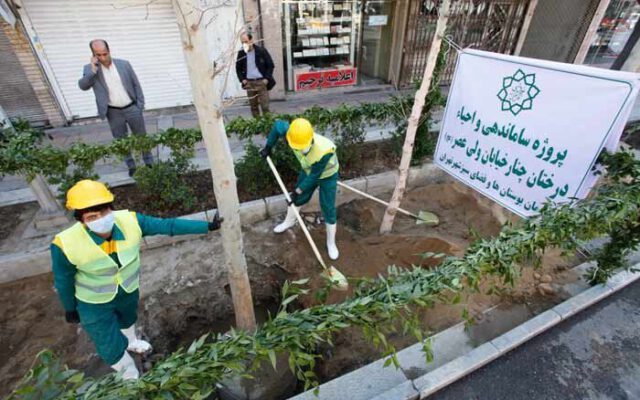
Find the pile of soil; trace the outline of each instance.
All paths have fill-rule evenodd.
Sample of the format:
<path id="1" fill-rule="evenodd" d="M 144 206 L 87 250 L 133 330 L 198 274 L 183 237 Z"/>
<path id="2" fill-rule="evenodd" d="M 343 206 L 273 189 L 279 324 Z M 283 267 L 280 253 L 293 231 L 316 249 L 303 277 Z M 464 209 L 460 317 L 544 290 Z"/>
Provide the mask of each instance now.
<path id="1" fill-rule="evenodd" d="M 366 200 L 353 201 L 339 208 L 338 246 L 342 255 L 333 265 L 349 277 L 375 277 L 386 272 L 389 265 L 430 268 L 434 261 L 421 259 L 420 253 L 431 252 L 461 255 L 474 236 L 489 237 L 498 233 L 501 225 L 486 201 L 455 183 L 448 182 L 423 187 L 408 193 L 402 207 L 413 211 L 424 210 L 435 212 L 440 218 L 440 225 L 433 227 L 418 225 L 412 219 L 398 215 L 392 234 L 382 236 L 376 233 L 385 208 Z M 80 327 L 64 323 L 64 314 L 53 288 L 51 274 L 45 274 L 0 286 L 0 389 L 0 395 L 5 395 L 28 369 L 38 351 L 46 347 L 54 350 L 71 367 L 82 369 L 91 375 L 97 375 L 110 371 L 95 355 L 93 346 Z M 169 293 L 143 293 L 139 325 L 160 354 L 172 351 L 207 332 L 225 332 L 233 323 L 232 305 L 229 294 L 211 290 L 211 282 L 203 281 L 179 288 Z M 273 234 L 271 230 L 278 221 L 272 219 L 243 228 L 243 237 L 254 298 L 259 319 L 263 320 L 276 310 L 281 285 L 285 281 L 309 277 L 311 288 L 322 285 L 321 270 L 300 229 L 294 228 L 280 235 Z M 561 296 L 539 293 L 540 275 L 536 278 L 531 269 L 525 269 L 516 286 L 501 296 L 478 293 L 469 294 L 460 305 L 438 305 L 431 309 L 418 310 L 423 328 L 428 331 L 439 331 L 460 321 L 463 306 L 473 314 L 481 317 L 483 310 L 498 304 L 522 304 L 541 310 L 561 300 Z M 358 330 L 348 328 L 335 336 L 333 348 L 322 348 L 323 359 L 319 360 L 316 370 L 323 382 L 380 358 L 380 352 L 364 339 Z M 573 263 L 554 254 L 546 257 L 541 272 L 547 281 L 560 282 L 565 269 Z M 310 229 L 326 260 L 324 224 L 311 224 Z M 388 338 L 399 350 L 415 342 L 415 338 L 392 333 Z M 307 296 L 292 307 L 307 307 L 317 303 L 313 296 Z M 342 301 L 350 292 L 331 292 L 328 302 Z M 154 357 L 145 362 L 148 369 Z M 203 259 L 210 255 L 204 253 L 198 258 Z"/>

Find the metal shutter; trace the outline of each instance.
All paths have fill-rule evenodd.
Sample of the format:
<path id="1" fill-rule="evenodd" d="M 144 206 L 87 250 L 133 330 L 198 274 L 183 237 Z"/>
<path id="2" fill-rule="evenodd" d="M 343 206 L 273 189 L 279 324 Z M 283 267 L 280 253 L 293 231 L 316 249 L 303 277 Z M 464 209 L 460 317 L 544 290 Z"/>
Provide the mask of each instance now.
<path id="1" fill-rule="evenodd" d="M 26 119 L 36 125 L 44 125 L 48 124 L 48 117 L 39 102 L 32 86 L 4 29 L 0 29 L 0 78 L 0 104 L 4 109 L 9 117 L 15 118 L 20 117 Z M 27 52 L 31 52 L 28 41 L 24 40 L 24 49 L 19 49 Z M 14 29 L 1 19 L 2 28 L 10 29 Z M 33 62 L 32 68 L 37 70 L 38 68 L 34 58 L 28 60 Z"/>
<path id="2" fill-rule="evenodd" d="M 106 1 L 84 0 L 22 0 L 23 11 L 28 16 L 50 66 L 64 98 L 59 100 L 66 102 L 75 118 L 93 117 L 97 115 L 93 91 L 81 91 L 77 85 L 83 66 L 89 62 L 91 54 L 88 44 L 91 39 L 100 38 L 108 41 L 113 58 L 128 59 L 138 76 L 145 96 L 146 109 L 152 109 L 192 104 L 191 88 L 175 16 L 170 0 L 157 0 L 148 4 L 135 0 L 114 0 Z"/>

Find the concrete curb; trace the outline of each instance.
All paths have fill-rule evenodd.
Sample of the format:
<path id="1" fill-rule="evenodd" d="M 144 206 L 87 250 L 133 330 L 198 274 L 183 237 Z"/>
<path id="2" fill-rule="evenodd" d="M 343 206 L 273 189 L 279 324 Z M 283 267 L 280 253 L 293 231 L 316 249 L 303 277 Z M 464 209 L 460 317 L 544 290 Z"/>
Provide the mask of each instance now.
<path id="1" fill-rule="evenodd" d="M 479 345 L 472 343 L 466 332 L 464 323 L 459 323 L 430 337 L 434 357 L 431 363 L 426 363 L 421 343 L 417 343 L 396 353 L 401 369 L 396 369 L 391 366 L 383 368 L 384 358 L 336 378 L 321 385 L 318 398 L 311 390 L 294 396 L 290 400 L 326 400 L 338 398 L 348 398 L 352 400 L 374 399 L 379 400 L 410 400 L 423 399 L 489 363 L 568 318 L 614 293 L 640 278 L 640 273 L 621 271 L 604 284 L 588 288 L 576 294 L 564 302 L 536 316 L 495 338 Z M 592 264 L 584 263 L 572 268 L 581 277 Z M 484 311 L 488 316 L 496 307 Z"/>
<path id="2" fill-rule="evenodd" d="M 50 259 L 48 247 L 0 256 L 0 284 L 48 272 L 50 271 Z M 285 212 L 287 205 L 284 195 L 278 195 L 241 203 L 239 212 L 242 225 L 247 225 L 262 221 Z M 386 185 L 395 183 L 397 171 L 388 171 L 383 173 L 343 181 L 347 184 L 376 196 L 394 188 Z M 422 166 L 411 168 L 408 183 L 408 188 L 438 182 L 444 179 L 445 173 L 429 163 Z M 142 247 L 143 251 L 170 245 L 192 239 L 191 235 L 184 236 L 168 237 L 162 236 L 145 238 Z M 339 189 L 337 196 L 337 204 L 340 205 L 359 197 L 345 190 Z M 211 218 L 216 210 L 214 209 L 180 217 L 195 220 L 206 220 L 207 216 Z M 309 204 L 304 207 L 305 211 L 319 211 L 318 193 L 315 193 Z"/>
<path id="3" fill-rule="evenodd" d="M 614 276 L 605 284 L 596 285 L 518 326 L 510 331 L 486 343 L 467 354 L 413 381 L 414 385 L 419 392 L 421 400 L 478 369 L 526 342 L 572 316 L 629 285 L 640 278 L 640 273 L 636 272 L 622 271 Z M 633 268 L 639 268 L 640 264 L 636 264 Z"/>

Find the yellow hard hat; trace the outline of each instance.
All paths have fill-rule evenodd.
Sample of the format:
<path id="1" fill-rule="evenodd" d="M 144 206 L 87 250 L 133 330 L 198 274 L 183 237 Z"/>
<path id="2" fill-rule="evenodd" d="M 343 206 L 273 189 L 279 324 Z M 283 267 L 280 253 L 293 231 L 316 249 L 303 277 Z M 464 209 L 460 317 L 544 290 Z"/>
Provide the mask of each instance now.
<path id="1" fill-rule="evenodd" d="M 313 128 L 311 124 L 307 119 L 301 118 L 296 118 L 291 124 L 287 132 L 286 137 L 288 143 L 291 148 L 298 150 L 302 150 L 308 148 L 312 141 L 314 133 Z"/>
<path id="2" fill-rule="evenodd" d="M 81 180 L 68 190 L 66 206 L 70 210 L 80 210 L 92 207 L 97 205 L 110 203 L 114 201 L 114 196 L 104 184 L 100 182 L 91 180 Z"/>

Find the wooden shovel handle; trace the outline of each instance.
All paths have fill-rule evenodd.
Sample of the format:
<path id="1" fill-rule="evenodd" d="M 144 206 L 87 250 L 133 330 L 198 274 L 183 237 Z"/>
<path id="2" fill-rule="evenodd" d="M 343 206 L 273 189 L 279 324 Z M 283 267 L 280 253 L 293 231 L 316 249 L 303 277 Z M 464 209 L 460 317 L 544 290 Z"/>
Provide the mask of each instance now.
<path id="1" fill-rule="evenodd" d="M 292 202 L 288 192 L 277 170 L 270 157 L 271 156 L 266 157 L 267 162 L 275 177 L 288 203 L 291 203 L 291 206 L 302 229 L 317 259 L 321 265 L 323 269 L 327 269 L 326 265 L 323 259 L 308 230 L 304 221 L 300 215 L 298 209 Z"/>

